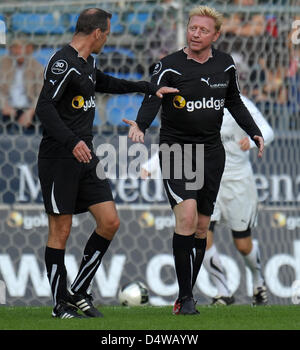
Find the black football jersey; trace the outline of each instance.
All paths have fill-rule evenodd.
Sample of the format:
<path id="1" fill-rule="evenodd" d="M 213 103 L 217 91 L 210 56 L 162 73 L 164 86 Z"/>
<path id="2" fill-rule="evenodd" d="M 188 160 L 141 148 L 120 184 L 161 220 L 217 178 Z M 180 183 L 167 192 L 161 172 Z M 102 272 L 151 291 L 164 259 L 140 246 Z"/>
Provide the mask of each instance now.
<path id="1" fill-rule="evenodd" d="M 228 109 L 238 123 L 247 133 L 251 138 L 255 135 L 261 136 L 261 133 L 241 99 L 238 83 L 235 64 L 231 56 L 216 49 L 212 49 L 212 57 L 202 64 L 188 57 L 184 50 L 180 50 L 163 58 L 154 68 L 151 80 L 155 84 L 175 87 L 179 89 L 178 93 L 165 95 L 162 100 L 154 96 L 145 96 L 136 120 L 140 129 L 145 132 L 162 106 L 161 115 L 160 143 L 192 143 L 205 144 L 207 148 L 213 148 L 221 145 L 220 130 L 222 124 L 224 107 Z"/>
<path id="2" fill-rule="evenodd" d="M 40 146 L 39 157 L 50 158 L 58 158 L 73 157 L 72 151 L 75 146 L 80 140 L 84 140 L 92 150 L 92 130 L 96 104 L 95 103 L 95 92 L 118 94 L 136 92 L 140 92 L 150 94 L 155 94 L 159 87 L 151 83 L 145 81 L 135 82 L 122 79 L 118 79 L 105 74 L 97 68 L 94 57 L 90 55 L 86 60 L 79 56 L 78 52 L 70 45 L 66 45 L 51 57 L 44 71 L 44 84 L 39 97 L 36 108 L 36 113 L 41 122 L 44 129 L 43 136 Z"/>

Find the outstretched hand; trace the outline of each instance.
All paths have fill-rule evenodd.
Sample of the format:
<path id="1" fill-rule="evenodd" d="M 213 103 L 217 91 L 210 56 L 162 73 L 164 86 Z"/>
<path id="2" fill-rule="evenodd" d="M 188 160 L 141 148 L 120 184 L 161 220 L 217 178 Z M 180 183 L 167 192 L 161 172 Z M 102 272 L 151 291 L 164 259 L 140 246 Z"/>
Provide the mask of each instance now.
<path id="1" fill-rule="evenodd" d="M 140 142 L 144 143 L 144 134 L 139 128 L 136 122 L 132 120 L 130 120 L 123 118 L 123 122 L 124 122 L 130 126 L 128 134 L 128 137 L 134 142 Z"/>
<path id="2" fill-rule="evenodd" d="M 129 120 L 125 118 L 121 120 L 130 126 L 130 128 L 128 133 L 128 137 L 134 142 L 140 142 L 144 143 L 144 134 L 139 128 L 136 122 L 132 120 Z M 163 86 L 165 87 L 162 87 L 156 91 L 156 96 L 162 99 L 164 94 L 173 93 L 179 92 L 179 90 L 175 88 L 169 87 Z"/>
<path id="3" fill-rule="evenodd" d="M 264 148 L 264 141 L 263 137 L 255 135 L 253 138 L 253 140 L 254 140 L 256 144 L 259 149 L 258 153 L 258 157 L 261 158 L 263 154 Z"/>
<path id="4" fill-rule="evenodd" d="M 163 95 L 169 93 L 174 93 L 179 92 L 179 90 L 175 88 L 169 87 L 162 87 L 156 91 L 156 96 L 160 98 L 163 98 Z"/>

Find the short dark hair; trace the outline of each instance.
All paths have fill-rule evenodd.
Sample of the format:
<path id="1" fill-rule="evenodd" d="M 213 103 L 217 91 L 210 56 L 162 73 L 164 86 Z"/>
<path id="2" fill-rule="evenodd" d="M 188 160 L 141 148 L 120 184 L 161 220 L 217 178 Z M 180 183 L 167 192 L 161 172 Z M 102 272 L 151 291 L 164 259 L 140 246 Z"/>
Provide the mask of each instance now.
<path id="1" fill-rule="evenodd" d="M 94 30 L 98 28 L 103 32 L 107 30 L 108 25 L 107 24 L 107 19 L 112 17 L 112 14 L 101 9 L 97 8 L 90 8 L 83 10 L 80 14 L 77 21 L 75 30 L 75 34 L 81 33 L 87 35 L 91 33 Z"/>

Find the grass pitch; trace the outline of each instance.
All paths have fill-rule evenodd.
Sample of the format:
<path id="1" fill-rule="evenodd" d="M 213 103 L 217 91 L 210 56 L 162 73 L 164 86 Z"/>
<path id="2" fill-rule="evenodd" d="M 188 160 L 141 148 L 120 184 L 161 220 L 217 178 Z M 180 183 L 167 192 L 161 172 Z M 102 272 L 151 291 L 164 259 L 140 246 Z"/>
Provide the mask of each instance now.
<path id="1" fill-rule="evenodd" d="M 10 307 L 0 306 L 0 330 L 117 330 L 300 330 L 300 305 L 290 305 L 288 306 L 276 305 L 257 307 L 253 307 L 249 305 L 233 305 L 231 306 L 198 306 L 201 315 L 189 316 L 176 316 L 172 315 L 172 306 L 166 306 L 162 307 L 148 306 L 139 307 L 105 306 L 99 308 L 104 315 L 104 318 L 74 319 L 55 319 L 51 317 L 51 307 Z"/>

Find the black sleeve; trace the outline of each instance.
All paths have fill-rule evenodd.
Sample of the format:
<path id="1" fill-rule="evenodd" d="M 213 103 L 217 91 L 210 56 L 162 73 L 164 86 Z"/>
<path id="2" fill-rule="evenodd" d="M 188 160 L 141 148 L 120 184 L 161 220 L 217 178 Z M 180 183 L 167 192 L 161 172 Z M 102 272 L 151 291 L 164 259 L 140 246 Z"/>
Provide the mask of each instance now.
<path id="1" fill-rule="evenodd" d="M 139 110 L 137 116 L 136 121 L 140 130 L 141 130 L 144 134 L 146 130 L 151 124 L 155 118 L 160 108 L 161 104 L 161 99 L 155 96 L 145 96 L 145 97 Z"/>
<path id="2" fill-rule="evenodd" d="M 36 114 L 47 134 L 52 137 L 68 149 L 72 151 L 77 143 L 80 141 L 80 138 L 74 134 L 72 130 L 66 125 L 60 117 L 56 107 L 70 81 L 72 76 L 77 71 L 73 68 L 69 69 L 63 74 L 54 74 L 51 70 L 51 63 L 56 60 L 52 60 L 44 72 L 44 84 L 39 97 L 36 108 Z M 81 74 L 78 71 L 77 74 Z"/>
<path id="3" fill-rule="evenodd" d="M 146 95 L 138 112 L 137 116 L 136 121 L 140 130 L 144 133 L 151 124 L 155 118 L 161 106 L 162 100 L 156 96 L 152 96 Z M 156 86 L 160 85 L 161 86 L 170 86 L 167 78 L 169 74 L 159 74 L 166 68 L 163 61 L 161 61 L 155 66 L 160 68 L 154 71 L 154 73 L 151 78 L 151 83 L 155 84 Z"/>
<path id="4" fill-rule="evenodd" d="M 225 108 L 227 108 L 234 118 L 240 127 L 253 139 L 253 136 L 257 135 L 258 136 L 263 136 L 260 130 L 253 119 L 250 113 L 246 107 L 241 99 L 236 70 L 233 66 L 229 71 L 230 77 L 225 103 Z"/>
<path id="5" fill-rule="evenodd" d="M 95 91 L 98 92 L 116 94 L 122 94 L 129 93 L 138 92 L 151 95 L 155 95 L 160 86 L 150 83 L 146 81 L 131 81 L 123 79 L 119 79 L 103 73 L 103 72 L 97 69 L 96 72 L 96 82 Z"/>

